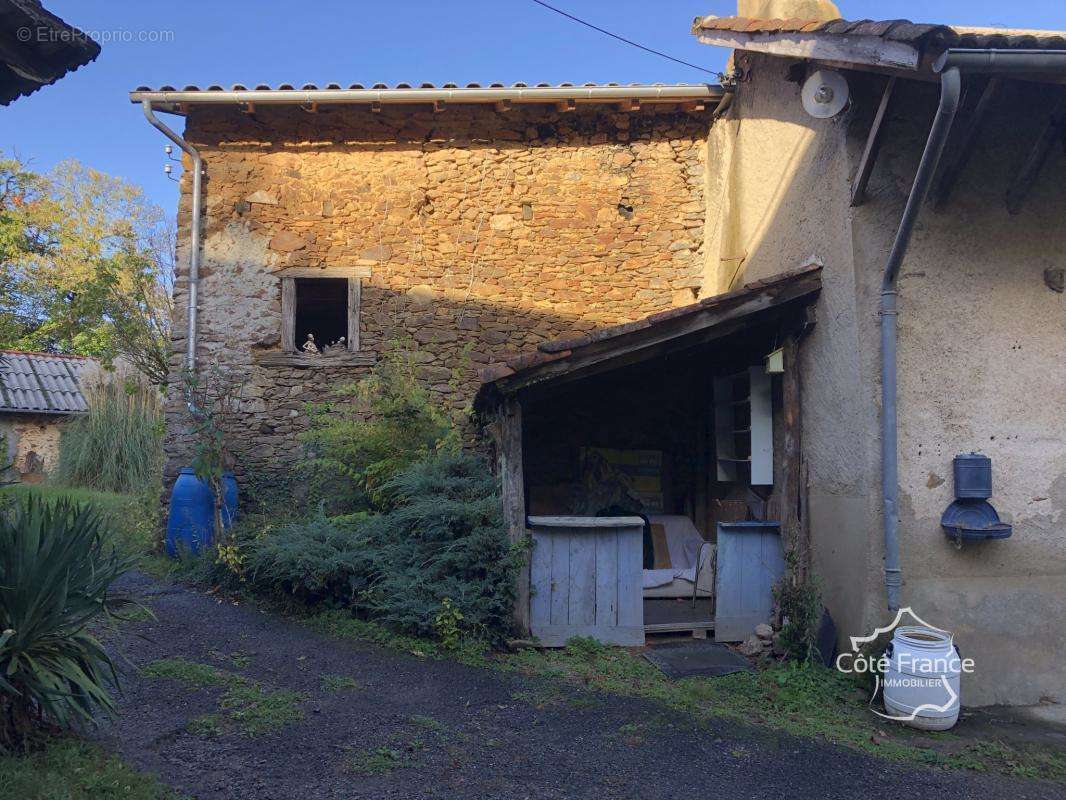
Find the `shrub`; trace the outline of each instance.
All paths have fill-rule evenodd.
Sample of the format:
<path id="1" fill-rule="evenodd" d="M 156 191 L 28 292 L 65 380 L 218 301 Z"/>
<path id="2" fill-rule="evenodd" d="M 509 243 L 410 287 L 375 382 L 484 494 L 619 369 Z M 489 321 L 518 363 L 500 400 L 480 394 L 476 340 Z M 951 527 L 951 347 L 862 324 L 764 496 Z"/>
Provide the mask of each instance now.
<path id="1" fill-rule="evenodd" d="M 158 483 L 161 470 L 163 422 L 159 394 L 155 388 L 135 381 L 119 382 L 111 379 L 94 385 L 87 391 L 88 411 L 66 423 L 61 436 L 59 460 L 54 477 L 59 483 L 111 492 L 136 493 L 155 487 Z"/>
<path id="2" fill-rule="evenodd" d="M 365 521 L 358 527 L 370 548 L 379 576 L 356 598 L 356 608 L 383 624 L 401 631 L 453 639 L 456 628 L 467 635 L 499 642 L 510 632 L 516 570 L 520 559 L 506 536 L 496 481 L 482 458 L 446 449 L 408 467 L 382 486 L 382 500 L 390 510 Z"/>
<path id="3" fill-rule="evenodd" d="M 292 519 L 279 524 L 259 525 L 254 533 L 239 522 L 235 538 L 241 574 L 254 588 L 297 598 L 309 604 L 348 609 L 395 630 L 436 638 L 453 648 L 470 638 L 499 642 L 510 633 L 515 573 L 520 559 L 512 549 L 504 529 L 496 482 L 482 459 L 447 448 L 405 468 L 379 487 L 378 498 L 385 512 L 352 518 L 329 518 L 321 510 L 308 521 Z"/>
<path id="4" fill-rule="evenodd" d="M 105 546 L 101 517 L 91 508 L 61 499 L 51 503 L 33 496 L 22 496 L 0 515 L 0 734 L 1 748 L 24 747 L 38 724 L 67 728 L 91 720 L 96 709 L 111 710 L 113 705 L 106 683 L 118 681 L 114 663 L 87 627 L 100 616 L 113 613 L 130 601 L 109 592 L 110 583 L 133 564 L 130 558 L 117 555 L 112 547 Z"/>
<path id="5" fill-rule="evenodd" d="M 242 543 L 239 534 L 235 535 L 236 546 L 241 553 L 240 570 L 254 588 L 293 597 L 308 604 L 321 604 L 331 607 L 351 605 L 358 590 L 365 589 L 372 572 L 373 557 L 366 548 L 364 539 L 355 532 L 352 525 L 328 519 L 321 509 L 308 521 L 288 520 L 259 532 L 253 539 Z"/>
<path id="6" fill-rule="evenodd" d="M 344 514 L 368 510 L 381 500 L 380 489 L 398 472 L 437 449 L 451 431 L 448 418 L 414 376 L 413 364 L 409 354 L 393 348 L 368 376 L 356 383 L 343 385 L 335 389 L 331 402 L 310 406 L 310 429 L 300 437 L 307 448 L 312 490 L 315 496 L 328 500 L 332 511 Z"/>
<path id="7" fill-rule="evenodd" d="M 800 581 L 791 581 L 787 575 L 775 588 L 774 593 L 782 621 L 780 636 L 780 644 L 788 658 L 811 664 L 819 658 L 817 646 L 819 629 L 823 613 L 819 583 L 813 576 L 808 576 Z"/>

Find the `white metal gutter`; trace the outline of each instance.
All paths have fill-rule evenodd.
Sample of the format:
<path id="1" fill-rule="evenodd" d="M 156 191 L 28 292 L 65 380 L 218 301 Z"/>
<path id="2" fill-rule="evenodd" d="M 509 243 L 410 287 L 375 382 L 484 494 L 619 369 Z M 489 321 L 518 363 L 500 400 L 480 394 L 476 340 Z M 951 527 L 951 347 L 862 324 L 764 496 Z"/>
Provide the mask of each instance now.
<path id="1" fill-rule="evenodd" d="M 161 110 L 184 105 L 215 105 L 238 104 L 272 105 L 349 104 L 486 104 L 509 102 L 517 104 L 573 102 L 578 103 L 622 103 L 636 101 L 650 104 L 719 101 L 729 90 L 715 84 L 692 84 L 686 85 L 509 87 L 471 88 L 280 89 L 232 89 L 136 90 L 128 94 L 132 103 L 148 103 Z"/>

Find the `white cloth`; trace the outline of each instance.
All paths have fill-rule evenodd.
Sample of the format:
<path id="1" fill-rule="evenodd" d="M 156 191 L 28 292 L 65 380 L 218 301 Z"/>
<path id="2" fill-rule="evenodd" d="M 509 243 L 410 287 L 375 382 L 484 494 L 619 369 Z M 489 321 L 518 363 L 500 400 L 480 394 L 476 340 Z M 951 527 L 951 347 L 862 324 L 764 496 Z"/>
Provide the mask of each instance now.
<path id="1" fill-rule="evenodd" d="M 701 547 L 705 542 L 690 518 L 682 515 L 648 515 L 649 522 L 663 526 L 672 567 L 663 569 L 643 570 L 642 583 L 643 588 L 647 589 L 667 585 L 677 577 L 694 584 L 696 578 L 696 567 L 700 554 Z"/>

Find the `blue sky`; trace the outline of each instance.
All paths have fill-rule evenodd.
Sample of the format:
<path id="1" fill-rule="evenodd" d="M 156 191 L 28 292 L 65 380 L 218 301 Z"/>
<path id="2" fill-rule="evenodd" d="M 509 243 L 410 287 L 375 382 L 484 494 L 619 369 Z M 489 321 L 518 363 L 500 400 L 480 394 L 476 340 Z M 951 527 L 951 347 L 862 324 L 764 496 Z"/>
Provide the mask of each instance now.
<path id="1" fill-rule="evenodd" d="M 138 108 L 129 104 L 126 92 L 138 85 L 323 83 L 470 82 L 693 82 L 715 78 L 627 46 L 563 18 L 527 0 L 395 0 L 385 3 L 333 0 L 306 0 L 297 4 L 263 0 L 96 0 L 44 0 L 45 7 L 86 31 L 130 31 L 132 37 L 164 41 L 104 41 L 100 58 L 58 83 L 0 110 L 0 151 L 16 154 L 42 171 L 68 156 L 141 185 L 152 200 L 173 211 L 177 187 L 162 174 L 164 138 L 145 122 Z M 727 52 L 697 44 L 688 31 L 692 18 L 701 13 L 732 14 L 736 3 L 728 0 L 549 0 L 554 5 L 626 37 L 713 70 L 722 68 Z M 839 4 L 845 18 L 891 18 L 1010 27 L 1066 28 L 1063 0 L 1031 0 L 1010 4 L 980 0 L 865 2 L 843 0 Z"/>

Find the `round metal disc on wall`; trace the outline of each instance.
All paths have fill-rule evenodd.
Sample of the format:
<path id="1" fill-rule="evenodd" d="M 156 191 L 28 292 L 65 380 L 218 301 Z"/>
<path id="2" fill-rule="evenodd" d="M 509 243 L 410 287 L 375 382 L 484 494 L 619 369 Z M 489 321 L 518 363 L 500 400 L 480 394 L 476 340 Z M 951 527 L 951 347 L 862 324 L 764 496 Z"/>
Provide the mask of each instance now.
<path id="1" fill-rule="evenodd" d="M 842 111 L 847 105 L 850 93 L 847 81 L 841 73 L 835 71 L 822 69 L 814 72 L 804 82 L 801 95 L 804 108 L 813 117 L 823 119 L 833 117 Z"/>

